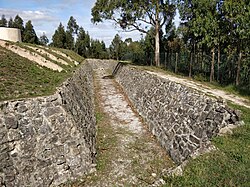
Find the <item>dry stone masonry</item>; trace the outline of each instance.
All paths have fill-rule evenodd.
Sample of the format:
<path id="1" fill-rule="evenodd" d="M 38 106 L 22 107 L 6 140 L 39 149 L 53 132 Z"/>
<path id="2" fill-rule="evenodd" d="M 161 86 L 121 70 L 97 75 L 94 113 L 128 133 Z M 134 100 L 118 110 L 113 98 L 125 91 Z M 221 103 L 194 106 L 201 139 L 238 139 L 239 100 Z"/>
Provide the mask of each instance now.
<path id="1" fill-rule="evenodd" d="M 115 69 L 116 62 L 88 60 L 74 73 L 73 77 L 69 79 L 59 88 L 55 94 L 51 96 L 11 101 L 0 102 L 0 186 L 56 186 L 69 180 L 76 179 L 90 172 L 94 166 L 96 152 L 95 148 L 96 134 L 96 125 L 93 96 L 94 92 L 93 81 L 93 69 L 100 68 L 107 69 Z M 210 142 L 210 139 L 218 134 L 225 127 L 231 127 L 239 123 L 239 114 L 228 107 L 222 102 L 207 96 L 185 86 L 138 69 L 131 66 L 119 66 L 115 79 L 119 82 L 139 113 L 145 120 L 151 131 L 156 137 L 160 143 L 167 151 L 175 162 L 181 163 L 198 151 L 206 149 Z"/>
<path id="2" fill-rule="evenodd" d="M 55 186 L 68 180 L 79 178 L 90 171 L 95 161 L 95 153 L 96 155 L 95 145 L 96 131 L 93 98 L 93 80 L 91 67 L 86 62 L 79 70 L 58 89 L 57 93 L 51 96 L 13 101 L 8 101 L 0 103 L 0 186 L 5 186 L 9 187 L 14 186 Z"/>
<path id="3" fill-rule="evenodd" d="M 218 134 L 221 129 L 229 125 L 237 125 L 239 122 L 239 116 L 237 112 L 229 108 L 222 102 L 207 96 L 185 86 L 151 74 L 130 66 L 123 66 L 118 72 L 116 76 L 117 81 L 119 82 L 139 113 L 145 120 L 148 124 L 151 131 L 156 137 L 163 147 L 167 150 L 174 161 L 180 164 L 195 152 L 204 150 L 209 144 L 209 140 Z"/>

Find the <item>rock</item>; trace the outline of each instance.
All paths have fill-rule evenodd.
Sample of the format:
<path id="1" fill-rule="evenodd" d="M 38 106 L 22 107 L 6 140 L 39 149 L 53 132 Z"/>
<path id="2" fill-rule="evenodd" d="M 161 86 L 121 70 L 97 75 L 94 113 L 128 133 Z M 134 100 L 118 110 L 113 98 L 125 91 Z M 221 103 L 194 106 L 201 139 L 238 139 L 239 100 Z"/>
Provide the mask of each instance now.
<path id="1" fill-rule="evenodd" d="M 155 174 L 157 173 L 155 173 L 150 174 L 154 177 L 158 176 Z"/>
<path id="2" fill-rule="evenodd" d="M 13 129 L 17 129 L 18 127 L 18 123 L 15 117 L 16 116 L 6 116 L 4 119 L 6 127 L 9 129 L 12 128 Z"/>

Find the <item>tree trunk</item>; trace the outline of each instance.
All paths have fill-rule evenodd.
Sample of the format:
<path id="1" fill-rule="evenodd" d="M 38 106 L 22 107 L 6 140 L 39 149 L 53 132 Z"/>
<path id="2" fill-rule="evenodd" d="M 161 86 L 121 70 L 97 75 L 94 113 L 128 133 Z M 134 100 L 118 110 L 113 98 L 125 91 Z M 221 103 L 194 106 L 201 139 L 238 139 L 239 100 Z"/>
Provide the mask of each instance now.
<path id="1" fill-rule="evenodd" d="M 193 59 L 192 50 L 190 53 L 190 57 L 189 70 L 189 75 L 190 79 L 192 75 L 192 65 L 193 61 L 192 63 Z"/>
<path id="2" fill-rule="evenodd" d="M 204 53 L 202 48 L 201 59 L 201 71 L 202 73 L 205 72 L 204 69 L 204 64 L 203 59 L 204 61 L 204 57 L 203 53 Z"/>
<path id="3" fill-rule="evenodd" d="M 159 24 L 157 20 L 156 25 L 156 29 L 155 33 L 156 31 L 155 38 L 155 64 L 158 68 L 160 65 L 160 46 L 159 42 L 160 44 L 159 35 Z"/>
<path id="4" fill-rule="evenodd" d="M 214 50 L 215 52 L 214 46 L 211 52 L 212 52 L 212 59 L 211 66 L 210 77 L 210 81 L 211 83 L 214 79 L 214 64 L 215 58 L 215 54 Z"/>
<path id="5" fill-rule="evenodd" d="M 220 80 L 220 46 L 218 46 L 218 65 L 217 69 L 218 67 L 217 72 L 217 82 L 221 81 Z"/>
<path id="6" fill-rule="evenodd" d="M 177 73 L 178 63 L 178 53 L 176 51 L 176 55 L 175 66 L 175 73 Z"/>
<path id="7" fill-rule="evenodd" d="M 165 52 L 165 56 L 164 63 L 165 69 L 167 69 L 167 52 Z"/>
<path id="8" fill-rule="evenodd" d="M 240 83 L 240 74 L 241 64 L 242 56 L 242 52 L 240 51 L 238 60 L 237 64 L 237 68 L 236 81 L 236 85 L 237 87 Z"/>
<path id="9" fill-rule="evenodd" d="M 157 0 L 156 14 L 155 17 L 155 65 L 158 67 L 160 67 L 160 45 L 159 30 L 160 25 L 158 24 L 160 24 L 159 21 L 159 5 Z"/>

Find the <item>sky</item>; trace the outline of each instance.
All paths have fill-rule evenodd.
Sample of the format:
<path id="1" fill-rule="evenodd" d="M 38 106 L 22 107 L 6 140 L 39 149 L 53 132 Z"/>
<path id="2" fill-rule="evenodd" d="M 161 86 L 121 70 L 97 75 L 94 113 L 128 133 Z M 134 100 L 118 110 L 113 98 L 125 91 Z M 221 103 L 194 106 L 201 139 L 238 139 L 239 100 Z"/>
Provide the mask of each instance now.
<path id="1" fill-rule="evenodd" d="M 10 17 L 14 18 L 17 14 L 23 19 L 25 23 L 29 20 L 31 20 L 37 35 L 39 38 L 44 32 L 51 42 L 51 38 L 58 26 L 60 22 L 66 27 L 70 16 L 73 16 L 76 20 L 79 26 L 83 26 L 84 30 L 89 32 L 91 38 L 96 39 L 103 40 L 108 47 L 116 34 L 118 34 L 123 38 L 121 39 L 131 38 L 134 40 L 138 40 L 143 36 L 138 31 L 128 32 L 123 32 L 120 28 L 116 27 L 112 21 L 104 21 L 103 23 L 93 24 L 91 21 L 91 8 L 95 5 L 96 0 L 0 0 L 0 16 L 4 14 L 8 21 Z M 179 22 L 177 16 L 175 19 L 176 25 Z"/>

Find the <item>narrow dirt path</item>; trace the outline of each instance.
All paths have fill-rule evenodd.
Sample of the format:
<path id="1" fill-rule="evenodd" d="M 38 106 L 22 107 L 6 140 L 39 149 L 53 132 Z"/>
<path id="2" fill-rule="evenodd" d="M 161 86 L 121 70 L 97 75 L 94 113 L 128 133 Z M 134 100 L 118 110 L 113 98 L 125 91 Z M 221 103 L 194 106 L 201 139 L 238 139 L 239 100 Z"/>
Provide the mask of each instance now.
<path id="1" fill-rule="evenodd" d="M 101 122 L 98 127 L 98 144 L 97 171 L 86 179 L 83 186 L 98 186 L 102 187 L 109 186 L 161 186 L 164 182 L 161 178 L 161 174 L 164 169 L 167 169 L 172 166 L 172 162 L 165 152 L 147 130 L 146 126 L 141 121 L 141 120 L 133 110 L 126 98 L 122 93 L 114 79 L 103 78 L 108 75 L 102 68 L 96 71 L 97 96 L 100 102 L 99 106 L 104 114 L 107 118 L 105 123 Z"/>
<path id="2" fill-rule="evenodd" d="M 243 98 L 235 95 L 234 94 L 230 94 L 224 91 L 216 89 L 213 89 L 207 86 L 187 79 L 175 77 L 175 76 L 168 75 L 158 72 L 147 71 L 148 73 L 159 76 L 160 77 L 168 79 L 174 82 L 182 84 L 186 86 L 197 90 L 201 92 L 212 96 L 217 98 L 221 98 L 225 100 L 229 101 L 235 104 L 243 106 L 247 108 L 250 108 L 250 104 L 249 100 Z"/>

